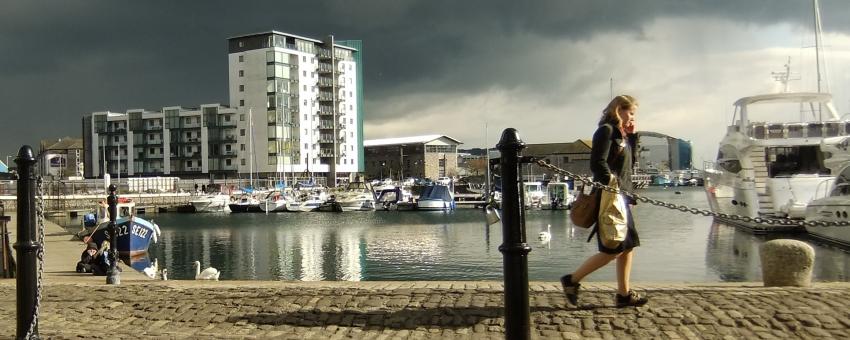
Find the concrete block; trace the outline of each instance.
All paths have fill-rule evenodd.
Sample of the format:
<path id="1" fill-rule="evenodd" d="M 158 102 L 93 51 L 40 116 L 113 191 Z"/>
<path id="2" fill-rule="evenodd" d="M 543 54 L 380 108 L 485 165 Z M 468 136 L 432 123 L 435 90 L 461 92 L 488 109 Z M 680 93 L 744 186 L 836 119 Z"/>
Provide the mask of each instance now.
<path id="1" fill-rule="evenodd" d="M 815 256 L 814 249 L 809 245 L 801 241 L 788 239 L 777 239 L 763 243 L 760 248 L 760 258 L 764 285 L 768 287 L 773 286 L 790 286 L 807 287 L 811 285 L 811 280 Z"/>

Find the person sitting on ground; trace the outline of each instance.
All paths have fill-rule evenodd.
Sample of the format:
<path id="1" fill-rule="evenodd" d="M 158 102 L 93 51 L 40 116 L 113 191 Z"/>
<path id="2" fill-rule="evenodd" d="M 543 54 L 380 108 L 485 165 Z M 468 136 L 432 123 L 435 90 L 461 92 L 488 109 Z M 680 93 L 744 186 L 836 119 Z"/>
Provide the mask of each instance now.
<path id="1" fill-rule="evenodd" d="M 92 266 L 94 265 L 98 251 L 97 246 L 94 242 L 88 242 L 86 249 L 82 252 L 80 261 L 76 264 L 76 272 L 81 273 L 92 273 Z"/>

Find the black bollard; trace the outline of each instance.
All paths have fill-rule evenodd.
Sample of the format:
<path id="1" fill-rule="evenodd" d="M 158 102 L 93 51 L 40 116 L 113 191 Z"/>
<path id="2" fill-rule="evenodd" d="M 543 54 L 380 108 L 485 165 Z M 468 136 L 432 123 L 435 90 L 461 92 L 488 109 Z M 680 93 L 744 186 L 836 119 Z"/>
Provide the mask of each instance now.
<path id="1" fill-rule="evenodd" d="M 522 182 L 519 178 L 520 152 L 526 146 L 519 138 L 518 132 L 513 127 L 504 130 L 500 140 L 496 147 L 501 151 L 500 163 L 502 187 L 502 205 L 503 244 L 498 248 L 503 254 L 505 298 L 505 339 L 530 339 L 530 317 L 527 255 L 531 251 L 531 247 L 526 243 L 525 220 L 524 211 L 521 205 L 519 186 Z"/>
<path id="2" fill-rule="evenodd" d="M 38 319 L 35 314 L 36 302 L 38 291 L 38 254 L 42 246 L 41 240 L 38 239 L 38 232 L 36 202 L 36 184 L 35 167 L 36 161 L 32 148 L 26 145 L 20 148 L 19 153 L 15 161 L 18 167 L 17 200 L 17 241 L 14 246 L 18 260 L 16 284 L 17 288 L 17 326 L 16 339 L 38 339 Z M 32 324 L 32 333 L 29 332 Z"/>
<path id="3" fill-rule="evenodd" d="M 115 192 L 117 188 L 113 183 L 108 187 L 109 195 L 107 199 L 109 219 L 108 229 L 109 235 L 109 245 L 108 258 L 110 261 L 109 268 L 107 271 L 106 284 L 120 285 L 120 273 L 117 268 L 117 261 L 119 261 L 118 245 L 117 238 L 118 229 L 115 223 L 117 214 L 117 197 Z"/>

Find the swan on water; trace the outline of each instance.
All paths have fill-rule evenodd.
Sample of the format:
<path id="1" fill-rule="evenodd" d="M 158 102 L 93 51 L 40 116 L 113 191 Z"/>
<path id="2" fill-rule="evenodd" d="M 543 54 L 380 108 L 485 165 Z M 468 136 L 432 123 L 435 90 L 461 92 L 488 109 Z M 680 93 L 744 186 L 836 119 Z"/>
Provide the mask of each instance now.
<path id="1" fill-rule="evenodd" d="M 162 269 L 160 273 L 161 275 L 161 280 L 165 281 L 168 280 L 167 275 L 167 269 L 165 268 L 163 269 Z"/>
<path id="2" fill-rule="evenodd" d="M 194 262 L 195 276 L 195 280 L 218 280 L 220 273 L 221 272 L 211 266 L 207 268 L 202 271 L 200 269 L 200 264 L 199 260 Z"/>
<path id="3" fill-rule="evenodd" d="M 158 263 L 157 259 L 154 259 L 150 266 L 143 269 L 143 274 L 147 276 L 147 277 L 151 279 L 155 279 L 158 271 Z"/>
<path id="4" fill-rule="evenodd" d="M 551 225 L 547 223 L 547 229 L 548 230 L 539 232 L 538 237 L 539 241 L 544 242 L 549 242 L 551 239 Z"/>

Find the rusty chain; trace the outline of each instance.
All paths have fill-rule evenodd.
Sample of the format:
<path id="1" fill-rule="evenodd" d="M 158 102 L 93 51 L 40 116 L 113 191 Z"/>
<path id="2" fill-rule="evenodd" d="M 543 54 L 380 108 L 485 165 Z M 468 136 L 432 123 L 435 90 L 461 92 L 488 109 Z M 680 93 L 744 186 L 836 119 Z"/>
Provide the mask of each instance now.
<path id="1" fill-rule="evenodd" d="M 696 215 L 709 216 L 736 221 L 751 222 L 761 224 L 776 225 L 799 226 L 803 227 L 808 226 L 850 226 L 850 221 L 816 221 L 794 220 L 786 218 L 753 217 L 715 212 L 705 209 L 700 209 L 657 200 L 635 193 L 611 187 L 602 183 L 594 182 L 591 177 L 575 174 L 567 170 L 559 168 L 542 160 L 536 160 L 535 164 L 549 170 L 569 177 L 578 180 L 587 185 L 614 193 L 620 193 L 634 200 L 666 208 Z"/>

